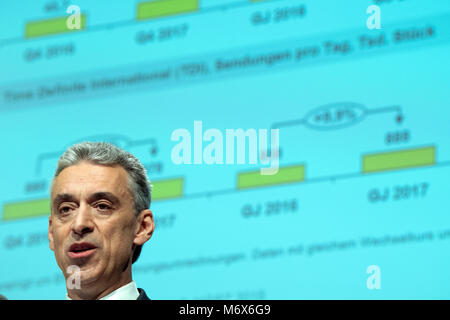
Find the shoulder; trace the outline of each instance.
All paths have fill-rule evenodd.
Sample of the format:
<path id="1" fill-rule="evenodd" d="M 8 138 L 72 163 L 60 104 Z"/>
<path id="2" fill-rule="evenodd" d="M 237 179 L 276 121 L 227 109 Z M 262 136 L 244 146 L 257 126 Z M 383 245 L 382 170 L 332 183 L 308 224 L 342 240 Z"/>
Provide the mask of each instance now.
<path id="1" fill-rule="evenodd" d="M 139 288 L 138 289 L 139 295 L 137 299 L 138 300 L 151 300 L 147 295 L 143 289 Z"/>

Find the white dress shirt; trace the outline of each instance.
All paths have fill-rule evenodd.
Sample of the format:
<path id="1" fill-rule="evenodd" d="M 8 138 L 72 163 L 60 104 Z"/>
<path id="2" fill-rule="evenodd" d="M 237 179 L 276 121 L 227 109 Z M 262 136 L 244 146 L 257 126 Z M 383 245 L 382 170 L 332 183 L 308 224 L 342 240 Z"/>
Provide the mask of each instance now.
<path id="1" fill-rule="evenodd" d="M 135 300 L 137 299 L 139 295 L 139 291 L 137 289 L 136 283 L 133 281 L 119 288 L 107 295 L 99 299 L 100 300 Z M 66 296 L 66 300 L 72 300 L 68 295 L 67 293 Z"/>

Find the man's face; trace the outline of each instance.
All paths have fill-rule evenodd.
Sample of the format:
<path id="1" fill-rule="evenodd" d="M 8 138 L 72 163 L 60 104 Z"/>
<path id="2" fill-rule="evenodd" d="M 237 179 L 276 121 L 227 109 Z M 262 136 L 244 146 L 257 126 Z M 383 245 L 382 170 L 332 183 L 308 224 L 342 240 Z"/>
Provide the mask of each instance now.
<path id="1" fill-rule="evenodd" d="M 64 169 L 56 179 L 51 195 L 52 211 L 49 223 L 49 232 L 50 248 L 54 251 L 57 262 L 67 279 L 67 267 L 71 265 L 77 265 L 81 272 L 81 285 L 88 285 L 100 281 L 111 281 L 127 268 L 132 252 L 132 246 L 136 239 L 136 234 L 139 228 L 139 223 L 134 214 L 133 198 L 129 189 L 127 172 L 120 166 L 105 166 L 82 162 Z"/>

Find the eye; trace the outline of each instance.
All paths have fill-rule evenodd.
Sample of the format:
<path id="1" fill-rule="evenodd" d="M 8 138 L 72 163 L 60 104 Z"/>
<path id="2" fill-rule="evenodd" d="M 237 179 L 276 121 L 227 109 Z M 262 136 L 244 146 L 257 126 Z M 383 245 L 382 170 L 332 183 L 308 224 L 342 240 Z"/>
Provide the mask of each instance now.
<path id="1" fill-rule="evenodd" d="M 109 204 L 104 203 L 100 203 L 96 205 L 97 209 L 99 209 L 99 211 L 108 211 L 112 209 L 111 206 L 107 205 Z"/>
<path id="2" fill-rule="evenodd" d="M 65 215 L 65 214 L 69 214 L 72 209 L 70 206 L 63 206 L 59 208 L 59 213 Z"/>

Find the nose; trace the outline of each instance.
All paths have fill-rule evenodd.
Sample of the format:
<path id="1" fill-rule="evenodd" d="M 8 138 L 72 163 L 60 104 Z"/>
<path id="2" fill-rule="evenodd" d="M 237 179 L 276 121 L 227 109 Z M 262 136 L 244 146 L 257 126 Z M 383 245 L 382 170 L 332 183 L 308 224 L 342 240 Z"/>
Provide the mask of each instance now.
<path id="1" fill-rule="evenodd" d="M 78 211 L 72 225 L 72 232 L 76 235 L 80 237 L 84 236 L 86 234 L 90 233 L 94 230 L 94 226 L 92 218 L 92 213 L 91 213 L 89 205 L 87 205 L 83 203 L 81 203 Z"/>

